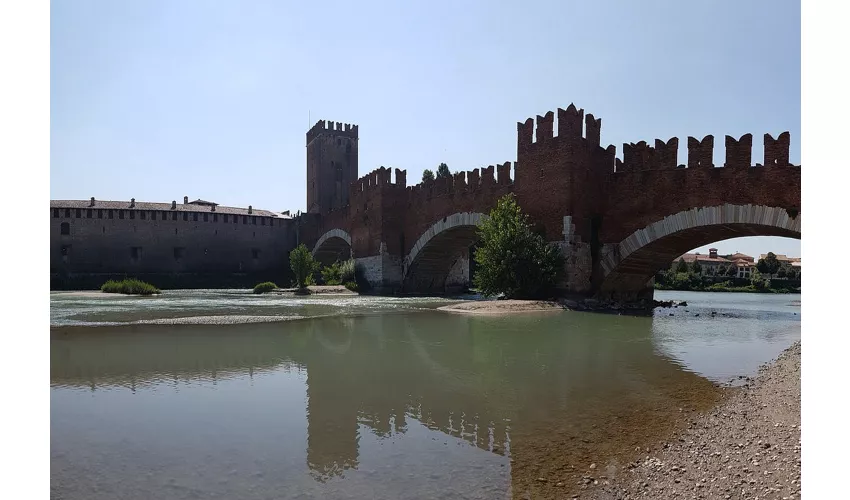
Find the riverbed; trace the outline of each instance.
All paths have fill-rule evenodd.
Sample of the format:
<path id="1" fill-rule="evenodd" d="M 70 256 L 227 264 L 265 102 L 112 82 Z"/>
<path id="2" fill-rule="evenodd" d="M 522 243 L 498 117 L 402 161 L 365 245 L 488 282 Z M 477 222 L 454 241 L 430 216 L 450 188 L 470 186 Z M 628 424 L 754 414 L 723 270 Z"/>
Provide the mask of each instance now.
<path id="1" fill-rule="evenodd" d="M 167 291 L 153 298 L 51 293 L 51 488 L 55 497 L 66 499 L 161 498 L 519 498 L 553 491 L 549 482 L 565 482 L 557 492 L 570 493 L 569 478 L 586 471 L 589 463 L 612 464 L 633 460 L 636 448 L 652 445 L 676 428 L 683 413 L 706 411 L 724 398 L 720 386 L 750 375 L 800 338 L 800 295 L 656 292 L 656 300 L 686 300 L 689 306 L 656 310 L 650 318 L 564 311 L 510 315 L 464 315 L 437 310 L 458 301 L 357 296 L 323 297 L 256 296 L 245 290 Z"/>

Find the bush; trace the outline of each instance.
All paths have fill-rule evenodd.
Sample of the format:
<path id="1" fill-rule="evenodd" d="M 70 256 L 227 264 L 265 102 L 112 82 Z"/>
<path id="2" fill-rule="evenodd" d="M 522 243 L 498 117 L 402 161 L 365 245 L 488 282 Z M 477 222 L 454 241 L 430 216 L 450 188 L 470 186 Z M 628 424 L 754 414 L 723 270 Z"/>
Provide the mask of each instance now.
<path id="1" fill-rule="evenodd" d="M 351 281 L 344 283 L 345 288 L 349 290 L 357 293 L 359 288 L 356 282 Z"/>
<path id="2" fill-rule="evenodd" d="M 332 265 L 324 267 L 321 271 L 322 279 L 326 285 L 341 285 L 340 274 L 340 266 L 338 261 L 332 264 Z"/>
<path id="3" fill-rule="evenodd" d="M 125 279 L 120 281 L 110 280 L 105 283 L 101 286 L 101 291 L 105 293 L 115 293 L 128 294 L 147 295 L 160 294 L 161 292 L 158 288 L 148 283 L 135 279 Z"/>
<path id="4" fill-rule="evenodd" d="M 296 286 L 299 288 L 313 284 L 313 274 L 316 270 L 318 265 L 305 245 L 303 243 L 290 252 L 290 264 L 296 280 Z"/>
<path id="5" fill-rule="evenodd" d="M 474 285 L 483 295 L 490 296 L 504 294 L 505 298 L 525 299 L 546 297 L 552 292 L 563 272 L 563 263 L 559 247 L 547 244 L 541 235 L 534 233 L 512 194 L 499 199 L 497 206 L 479 225 L 478 233 L 481 241 L 473 254 L 477 269 L 474 278 Z"/>
<path id="6" fill-rule="evenodd" d="M 355 263 L 354 259 L 348 259 L 348 260 L 341 262 L 339 266 L 339 278 L 342 283 L 355 282 Z"/>
<path id="7" fill-rule="evenodd" d="M 273 290 L 279 288 L 276 284 L 272 282 L 264 282 L 256 285 L 253 290 L 253 294 L 262 294 Z"/>

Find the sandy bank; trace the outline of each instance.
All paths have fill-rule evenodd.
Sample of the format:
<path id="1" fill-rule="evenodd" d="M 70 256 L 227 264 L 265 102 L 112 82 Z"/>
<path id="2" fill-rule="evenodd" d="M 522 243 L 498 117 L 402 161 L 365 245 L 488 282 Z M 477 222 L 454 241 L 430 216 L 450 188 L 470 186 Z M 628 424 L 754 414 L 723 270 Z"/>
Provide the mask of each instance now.
<path id="1" fill-rule="evenodd" d="M 317 286 L 315 285 L 306 287 L 309 291 L 309 295 L 333 294 L 334 295 L 359 295 L 359 293 L 350 290 L 341 285 L 332 285 Z M 288 294 L 295 294 L 300 290 L 297 288 L 288 288 L 284 289 L 277 289 L 273 291 L 273 293 Z"/>
<path id="2" fill-rule="evenodd" d="M 135 297 L 156 297 L 162 294 L 145 295 L 135 294 L 105 293 L 98 290 L 91 290 L 87 291 L 71 291 L 53 292 L 50 294 L 68 297 L 93 298 L 105 298 L 103 299 L 112 298 Z"/>
<path id="3" fill-rule="evenodd" d="M 473 314 L 508 314 L 534 312 L 547 312 L 562 311 L 565 309 L 556 303 L 547 301 L 523 300 L 494 300 L 492 301 L 471 301 L 458 303 L 440 307 L 438 310 L 460 313 Z"/>
<path id="4" fill-rule="evenodd" d="M 801 447 L 800 438 L 800 364 L 801 348 L 799 341 L 769 365 L 762 368 L 758 376 L 738 388 L 729 388 L 730 397 L 710 413 L 688 418 L 685 429 L 636 461 L 612 473 L 612 468 L 602 467 L 610 475 L 594 477 L 595 469 L 587 471 L 579 498 L 608 499 L 652 498 L 659 499 L 689 498 L 722 499 L 754 498 L 767 499 L 800 498 Z"/>

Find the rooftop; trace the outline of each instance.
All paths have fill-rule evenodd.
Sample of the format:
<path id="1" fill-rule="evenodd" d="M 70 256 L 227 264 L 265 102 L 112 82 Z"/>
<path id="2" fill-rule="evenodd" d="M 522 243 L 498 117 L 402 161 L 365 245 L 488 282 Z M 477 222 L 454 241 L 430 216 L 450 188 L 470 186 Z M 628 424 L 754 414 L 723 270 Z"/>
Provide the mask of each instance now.
<path id="1" fill-rule="evenodd" d="M 711 257 L 708 255 L 696 253 L 686 253 L 679 257 L 688 263 L 692 263 L 696 260 L 700 262 L 715 263 L 728 263 L 731 261 L 723 257 Z"/>
<path id="2" fill-rule="evenodd" d="M 212 212 L 225 214 L 246 215 L 281 218 L 287 218 L 285 215 L 266 210 L 254 209 L 245 208 L 221 206 L 214 203 L 201 200 L 189 203 L 179 203 L 175 202 L 167 203 L 135 201 L 130 200 L 120 201 L 94 200 L 93 205 L 91 200 L 50 200 L 50 208 L 95 209 L 144 210 L 191 212 Z"/>

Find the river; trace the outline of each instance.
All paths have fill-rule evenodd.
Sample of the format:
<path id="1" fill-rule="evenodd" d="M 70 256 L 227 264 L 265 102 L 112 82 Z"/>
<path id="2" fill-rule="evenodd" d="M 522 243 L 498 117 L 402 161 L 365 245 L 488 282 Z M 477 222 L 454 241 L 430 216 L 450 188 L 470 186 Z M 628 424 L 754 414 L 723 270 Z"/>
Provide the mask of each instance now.
<path id="1" fill-rule="evenodd" d="M 677 425 L 683 412 L 702 411 L 723 397 L 717 385 L 748 376 L 800 338 L 800 295 L 656 292 L 656 300 L 687 300 L 686 307 L 657 309 L 651 318 L 565 311 L 507 316 L 470 316 L 434 310 L 449 300 L 369 297 L 311 297 L 253 296 L 250 291 L 186 290 L 149 298 L 51 292 L 51 487 L 53 499 L 280 499 L 523 498 L 539 480 L 564 482 L 566 492 L 589 463 L 614 464 L 630 461 L 638 448 L 651 445 Z"/>

